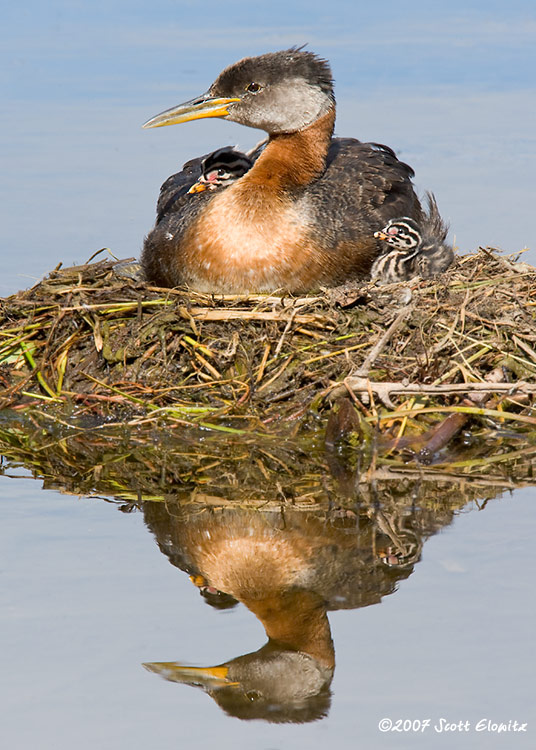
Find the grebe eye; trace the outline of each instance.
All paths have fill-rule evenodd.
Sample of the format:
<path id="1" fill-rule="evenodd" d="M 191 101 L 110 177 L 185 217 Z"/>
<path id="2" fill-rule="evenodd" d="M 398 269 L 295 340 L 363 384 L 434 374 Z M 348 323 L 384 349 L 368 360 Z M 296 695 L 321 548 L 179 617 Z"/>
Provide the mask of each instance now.
<path id="1" fill-rule="evenodd" d="M 246 87 L 246 91 L 250 92 L 251 93 L 256 93 L 261 90 L 261 85 L 257 83 L 253 82 Z"/>
<path id="2" fill-rule="evenodd" d="M 217 172 L 218 176 L 224 176 L 226 173 L 225 169 L 223 168 L 218 168 Z"/>

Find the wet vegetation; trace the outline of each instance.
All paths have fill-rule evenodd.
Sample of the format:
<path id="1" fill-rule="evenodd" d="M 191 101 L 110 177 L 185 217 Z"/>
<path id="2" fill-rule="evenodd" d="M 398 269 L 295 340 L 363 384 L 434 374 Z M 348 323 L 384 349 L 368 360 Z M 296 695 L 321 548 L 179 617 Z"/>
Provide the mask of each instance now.
<path id="1" fill-rule="evenodd" d="M 536 424 L 533 407 L 536 390 L 536 268 L 484 249 L 462 258 L 437 281 L 418 280 L 379 287 L 365 283 L 302 298 L 283 296 L 214 296 L 148 287 L 144 281 L 124 275 L 124 264 L 106 260 L 54 271 L 34 287 L 2 300 L 0 322 L 0 402 L 9 419 L 12 444 L 23 431 L 29 455 L 44 453 L 36 436 L 45 430 L 44 446 L 54 441 L 48 433 L 68 431 L 59 441 L 68 454 L 78 442 L 88 451 L 104 425 L 121 424 L 123 436 L 164 430 L 166 450 L 173 450 L 173 435 L 190 427 L 269 444 L 283 437 L 298 439 L 298 446 L 325 440 L 336 451 L 359 448 L 375 471 L 386 466 L 402 469 L 411 461 L 427 466 L 447 465 L 453 473 L 505 475 L 501 464 L 531 460 Z M 136 455 L 136 440 L 126 453 Z M 527 473 L 515 471 L 519 481 Z"/>

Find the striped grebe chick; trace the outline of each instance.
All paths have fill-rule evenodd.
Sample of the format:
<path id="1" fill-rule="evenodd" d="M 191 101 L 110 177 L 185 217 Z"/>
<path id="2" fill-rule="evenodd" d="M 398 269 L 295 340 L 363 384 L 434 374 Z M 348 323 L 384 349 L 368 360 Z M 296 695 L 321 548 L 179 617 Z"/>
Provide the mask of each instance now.
<path id="1" fill-rule="evenodd" d="M 189 193 L 203 192 L 205 190 L 214 190 L 222 186 L 227 186 L 244 175 L 253 166 L 253 161 L 244 153 L 238 151 L 230 147 L 224 147 L 210 154 L 201 161 L 201 169 L 202 173 L 198 181 L 189 189 Z"/>
<path id="2" fill-rule="evenodd" d="M 383 283 L 394 283 L 408 280 L 417 275 L 426 279 L 431 278 L 445 271 L 451 264 L 454 258 L 453 248 L 446 241 L 448 228 L 441 218 L 433 194 L 427 194 L 428 211 L 420 224 L 410 217 L 392 218 L 381 231 L 375 232 L 374 236 L 384 242 L 389 247 L 374 262 L 371 271 L 371 279 Z"/>

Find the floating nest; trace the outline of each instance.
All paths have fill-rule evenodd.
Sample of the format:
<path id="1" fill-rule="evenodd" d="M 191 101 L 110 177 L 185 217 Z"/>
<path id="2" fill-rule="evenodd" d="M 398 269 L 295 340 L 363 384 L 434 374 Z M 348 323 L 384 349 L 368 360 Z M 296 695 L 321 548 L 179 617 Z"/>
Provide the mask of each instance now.
<path id="1" fill-rule="evenodd" d="M 305 453 L 320 444 L 339 456 L 348 451 L 352 462 L 358 446 L 369 470 L 402 469 L 411 461 L 443 471 L 445 464 L 482 477 L 495 469 L 505 487 L 511 474 L 499 467 L 516 464 L 517 477 L 532 477 L 536 438 L 536 268 L 485 248 L 460 259 L 440 279 L 379 286 L 360 284 L 305 297 L 255 295 L 247 296 L 205 295 L 188 290 L 155 288 L 125 275 L 125 265 L 108 259 L 54 271 L 33 287 L 0 301 L 0 401 L 8 434 L 30 420 L 36 435 L 52 430 L 93 430 L 114 425 L 139 430 L 200 428 L 257 444 L 267 440 L 275 463 L 281 437 L 299 439 Z M 45 434 L 40 444 L 26 450 L 40 450 L 51 441 Z M 9 453 L 9 438 L 0 445 Z"/>

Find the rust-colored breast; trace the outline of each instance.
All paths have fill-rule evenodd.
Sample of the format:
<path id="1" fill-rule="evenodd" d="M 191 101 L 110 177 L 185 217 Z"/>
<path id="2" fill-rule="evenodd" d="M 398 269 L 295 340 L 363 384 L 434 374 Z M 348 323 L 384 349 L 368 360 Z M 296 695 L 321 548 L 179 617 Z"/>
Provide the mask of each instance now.
<path id="1" fill-rule="evenodd" d="M 255 200 L 250 199 L 244 186 L 237 183 L 216 196 L 207 209 L 187 231 L 182 242 L 181 266 L 187 273 L 187 282 L 197 289 L 208 291 L 269 291 L 279 287 L 291 289 L 303 285 L 301 278 L 305 269 L 319 263 L 314 261 L 315 250 L 307 241 L 307 227 L 300 218 L 291 202 L 278 199 L 276 195 L 260 188 L 255 189 Z"/>
<path id="2" fill-rule="evenodd" d="M 216 196 L 206 211 L 189 227 L 182 240 L 180 257 L 177 258 L 184 281 L 199 291 L 230 293 L 253 292 L 266 292 L 282 289 L 293 292 L 304 292 L 321 286 L 338 284 L 349 278 L 361 278 L 366 275 L 377 252 L 377 245 L 372 237 L 359 242 L 343 242 L 332 248 L 327 248 L 319 241 L 317 229 L 310 222 L 302 204 L 293 202 L 275 194 L 269 194 L 260 200 L 261 187 L 255 189 L 255 202 L 244 195 L 246 186 L 237 183 Z"/>

